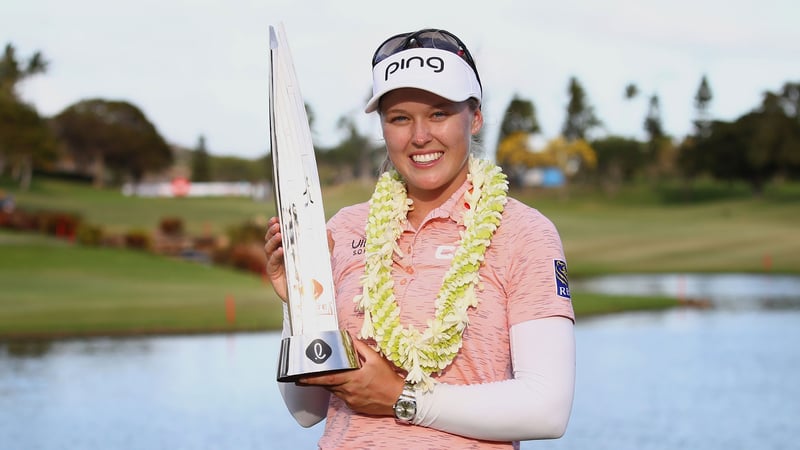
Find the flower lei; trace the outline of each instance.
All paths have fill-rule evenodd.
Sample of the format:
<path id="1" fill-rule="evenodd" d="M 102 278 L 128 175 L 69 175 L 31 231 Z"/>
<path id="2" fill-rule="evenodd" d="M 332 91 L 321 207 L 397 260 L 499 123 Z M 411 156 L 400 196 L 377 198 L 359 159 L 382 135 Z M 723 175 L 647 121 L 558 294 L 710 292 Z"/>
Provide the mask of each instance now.
<path id="1" fill-rule="evenodd" d="M 475 288 L 479 281 L 478 271 L 484 259 L 484 254 L 499 223 L 507 198 L 507 179 L 499 167 L 489 162 L 470 157 L 468 178 L 473 188 L 464 194 L 466 210 L 463 215 L 464 230 L 450 267 L 446 273 L 435 303 L 436 308 L 435 317 L 427 322 L 428 328 L 421 332 L 412 325 L 407 328 L 400 323 L 400 311 L 393 292 L 394 282 L 391 273 L 394 252 L 403 255 L 397 243 L 413 201 L 407 198 L 406 187 L 395 170 L 382 173 L 371 198 L 366 230 L 366 257 L 364 274 L 361 279 L 363 293 L 353 298 L 359 310 L 365 312 L 360 337 L 374 339 L 380 352 L 397 366 L 407 371 L 406 381 L 420 385 L 425 392 L 434 385 L 432 373 L 439 373 L 451 363 L 462 346 L 462 334 L 468 323 L 467 309 L 478 305 Z"/>

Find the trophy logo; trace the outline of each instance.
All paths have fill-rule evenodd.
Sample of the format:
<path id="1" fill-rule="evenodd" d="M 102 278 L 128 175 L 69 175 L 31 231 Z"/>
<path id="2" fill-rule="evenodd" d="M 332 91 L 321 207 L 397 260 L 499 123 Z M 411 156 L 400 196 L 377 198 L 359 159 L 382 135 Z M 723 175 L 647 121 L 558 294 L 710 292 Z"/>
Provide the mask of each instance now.
<path id="1" fill-rule="evenodd" d="M 313 362 L 317 364 L 323 364 L 331 355 L 332 348 L 324 341 L 320 339 L 316 339 L 310 343 L 306 350 L 306 356 Z"/>
<path id="2" fill-rule="evenodd" d="M 270 131 L 276 211 L 280 222 L 287 286 L 290 335 L 281 341 L 277 378 L 278 382 L 292 382 L 305 375 L 360 368 L 360 362 L 349 333 L 338 326 L 323 204 L 310 128 L 284 29 L 280 26 L 270 28 Z"/>

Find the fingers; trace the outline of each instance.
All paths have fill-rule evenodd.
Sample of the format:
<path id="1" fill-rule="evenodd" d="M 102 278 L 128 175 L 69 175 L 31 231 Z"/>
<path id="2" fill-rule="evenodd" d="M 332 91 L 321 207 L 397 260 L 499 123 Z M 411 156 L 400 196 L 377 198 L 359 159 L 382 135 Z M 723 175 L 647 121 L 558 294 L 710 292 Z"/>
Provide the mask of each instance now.
<path id="1" fill-rule="evenodd" d="M 265 242 L 264 249 L 268 259 L 271 259 L 273 254 L 277 253 L 278 251 L 282 257 L 283 252 L 282 245 L 282 237 L 280 231 L 280 225 L 277 221 L 277 218 L 271 218 L 268 225 L 267 231 L 265 235 Z"/>
<path id="2" fill-rule="evenodd" d="M 354 348 L 359 355 L 362 361 L 366 362 L 376 357 L 380 357 L 376 351 L 371 348 L 368 344 L 359 339 L 353 339 Z"/>
<path id="3" fill-rule="evenodd" d="M 335 374 L 327 374 L 307 376 L 300 379 L 295 383 L 298 385 L 312 385 L 330 388 L 343 385 L 348 381 L 348 377 L 343 374 L 333 373 Z"/>
<path id="4" fill-rule="evenodd" d="M 282 237 L 280 231 L 280 225 L 276 217 L 271 217 L 268 222 L 267 230 L 265 237 L 264 251 L 267 259 L 265 269 L 275 291 L 282 300 L 286 301 L 288 297 L 285 275 L 284 258 L 284 250 L 282 246 Z"/>

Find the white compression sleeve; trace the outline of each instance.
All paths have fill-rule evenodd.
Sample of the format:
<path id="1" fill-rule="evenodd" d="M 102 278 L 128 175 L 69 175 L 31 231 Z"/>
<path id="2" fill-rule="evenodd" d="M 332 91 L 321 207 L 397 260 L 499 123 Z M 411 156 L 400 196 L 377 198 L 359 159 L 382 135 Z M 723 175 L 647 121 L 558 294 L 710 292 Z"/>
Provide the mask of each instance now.
<path id="1" fill-rule="evenodd" d="M 571 320 L 563 317 L 552 317 L 527 321 L 513 326 L 510 332 L 513 373 L 514 379 L 485 384 L 467 385 L 437 384 L 432 391 L 418 396 L 416 424 L 467 437 L 485 440 L 511 441 L 558 438 L 564 434 L 570 416 L 574 391 L 575 369 L 575 351 L 574 326 Z"/>
<path id="2" fill-rule="evenodd" d="M 328 391 L 323 388 L 314 386 L 298 386 L 293 383 L 279 382 L 278 387 L 285 404 L 288 410 L 299 424 L 304 427 L 310 427 L 320 422 L 326 417 L 330 394 Z M 290 333 L 288 306 L 285 302 L 283 305 L 283 323 L 282 338 L 288 337 Z"/>

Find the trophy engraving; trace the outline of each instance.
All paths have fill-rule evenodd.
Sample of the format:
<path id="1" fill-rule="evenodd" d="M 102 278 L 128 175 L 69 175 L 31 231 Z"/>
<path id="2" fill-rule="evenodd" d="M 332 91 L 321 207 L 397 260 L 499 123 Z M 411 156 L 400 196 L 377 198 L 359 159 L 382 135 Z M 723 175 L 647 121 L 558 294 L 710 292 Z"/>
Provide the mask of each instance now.
<path id="1" fill-rule="evenodd" d="M 338 324 L 320 184 L 308 120 L 283 26 L 279 24 L 277 28 L 270 26 L 270 130 L 276 210 L 280 222 L 287 282 L 288 306 L 291 334 L 281 341 L 277 379 L 280 383 L 294 381 L 304 375 L 359 368 L 360 363 L 348 331 L 338 329 Z"/>

